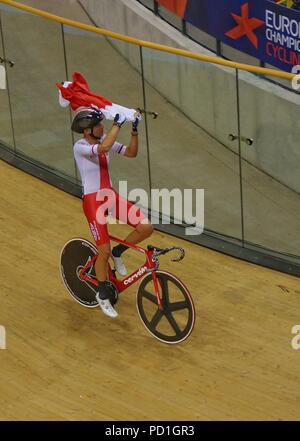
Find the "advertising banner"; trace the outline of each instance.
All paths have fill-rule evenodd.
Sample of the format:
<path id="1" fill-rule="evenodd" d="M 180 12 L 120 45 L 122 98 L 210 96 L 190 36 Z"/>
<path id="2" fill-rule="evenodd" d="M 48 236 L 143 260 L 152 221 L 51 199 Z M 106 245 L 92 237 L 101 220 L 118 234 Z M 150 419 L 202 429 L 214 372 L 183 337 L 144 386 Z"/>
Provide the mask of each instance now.
<path id="1" fill-rule="evenodd" d="M 186 7 L 188 0 L 157 0 L 157 3 L 170 11 L 174 13 L 180 17 L 183 17 Z"/>
<path id="2" fill-rule="evenodd" d="M 300 12 L 277 4 L 271 0 L 228 0 L 224 1 L 218 0 L 190 0 L 181 3 L 181 8 L 185 7 L 184 11 L 180 10 L 185 21 L 213 36 L 217 39 L 238 50 L 290 73 L 294 65 L 300 65 Z M 164 3 L 175 3 L 164 0 Z"/>

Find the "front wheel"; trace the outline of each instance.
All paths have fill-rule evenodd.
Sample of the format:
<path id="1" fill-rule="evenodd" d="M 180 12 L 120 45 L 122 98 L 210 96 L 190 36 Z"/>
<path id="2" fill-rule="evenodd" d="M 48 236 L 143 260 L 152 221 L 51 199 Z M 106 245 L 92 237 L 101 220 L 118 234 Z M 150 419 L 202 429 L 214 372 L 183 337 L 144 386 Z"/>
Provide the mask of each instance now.
<path id="1" fill-rule="evenodd" d="M 159 309 L 153 281 L 152 274 L 146 275 L 142 280 L 138 289 L 136 299 L 138 312 L 141 319 L 146 328 L 154 337 L 163 342 L 169 344 L 179 343 L 188 338 L 193 329 L 195 321 L 195 310 L 192 298 L 188 290 L 182 282 L 176 276 L 164 271 L 156 271 L 157 278 L 163 305 L 163 309 Z"/>

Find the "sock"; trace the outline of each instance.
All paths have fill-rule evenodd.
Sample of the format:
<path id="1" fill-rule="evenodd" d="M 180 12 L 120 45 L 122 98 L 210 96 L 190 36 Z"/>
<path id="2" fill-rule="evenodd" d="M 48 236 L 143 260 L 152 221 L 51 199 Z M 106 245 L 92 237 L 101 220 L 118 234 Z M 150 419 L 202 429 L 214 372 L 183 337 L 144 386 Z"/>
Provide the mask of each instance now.
<path id="1" fill-rule="evenodd" d="M 113 305 L 117 302 L 118 298 L 118 294 L 117 290 L 113 287 L 110 281 L 106 280 L 107 281 L 99 281 L 98 291 L 100 300 L 104 300 L 109 299 L 111 304 L 112 305 Z"/>
<path id="2" fill-rule="evenodd" d="M 112 249 L 112 253 L 114 257 L 120 257 L 122 253 L 128 249 L 129 247 L 125 245 L 121 244 L 120 244 L 116 246 Z"/>
<path id="3" fill-rule="evenodd" d="M 109 292 L 107 288 L 108 283 L 106 282 L 108 281 L 99 281 L 98 291 L 100 299 L 102 299 L 103 300 L 108 298 L 109 296 L 108 294 Z"/>

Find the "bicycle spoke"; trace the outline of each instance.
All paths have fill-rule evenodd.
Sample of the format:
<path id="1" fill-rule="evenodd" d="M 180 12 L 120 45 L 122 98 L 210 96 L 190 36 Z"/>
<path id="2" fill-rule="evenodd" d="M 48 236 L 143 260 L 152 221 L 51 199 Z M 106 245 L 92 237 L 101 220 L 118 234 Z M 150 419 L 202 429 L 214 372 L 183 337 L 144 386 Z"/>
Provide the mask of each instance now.
<path id="1" fill-rule="evenodd" d="M 157 310 L 152 319 L 150 323 L 150 326 L 155 329 L 160 321 L 164 314 L 162 310 L 158 309 Z"/>
<path id="2" fill-rule="evenodd" d="M 144 289 L 142 292 L 142 296 L 146 298 L 148 300 L 157 305 L 157 299 L 156 295 L 153 295 L 153 294 L 149 292 Z"/>
<path id="3" fill-rule="evenodd" d="M 172 315 L 169 311 L 165 311 L 165 315 L 170 324 L 174 331 L 175 331 L 176 335 L 180 335 L 181 333 L 181 331 L 177 323 Z"/>
<path id="4" fill-rule="evenodd" d="M 189 303 L 186 301 L 179 301 L 181 302 L 176 302 L 169 304 L 169 309 L 172 313 L 173 312 L 185 309 L 189 309 Z"/>
<path id="5" fill-rule="evenodd" d="M 162 296 L 164 304 L 169 305 L 169 294 L 168 279 L 164 277 L 162 278 L 160 278 L 159 281 L 162 282 L 162 287 L 161 285 L 162 291 Z"/>

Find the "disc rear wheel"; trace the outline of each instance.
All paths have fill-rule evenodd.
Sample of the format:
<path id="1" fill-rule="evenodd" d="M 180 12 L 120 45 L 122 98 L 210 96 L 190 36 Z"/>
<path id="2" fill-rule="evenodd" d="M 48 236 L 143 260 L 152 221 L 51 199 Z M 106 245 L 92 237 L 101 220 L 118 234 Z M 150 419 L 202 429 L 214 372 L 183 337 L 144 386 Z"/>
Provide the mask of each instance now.
<path id="1" fill-rule="evenodd" d="M 62 250 L 60 260 L 60 270 L 63 281 L 71 296 L 82 305 L 86 307 L 97 307 L 98 303 L 95 297 L 97 292 L 97 286 L 90 282 L 82 279 L 79 276 L 80 272 L 85 265 L 98 253 L 97 249 L 93 244 L 86 240 L 78 238 L 74 238 L 67 242 Z M 86 274 L 96 279 L 94 264 L 89 268 Z"/>

